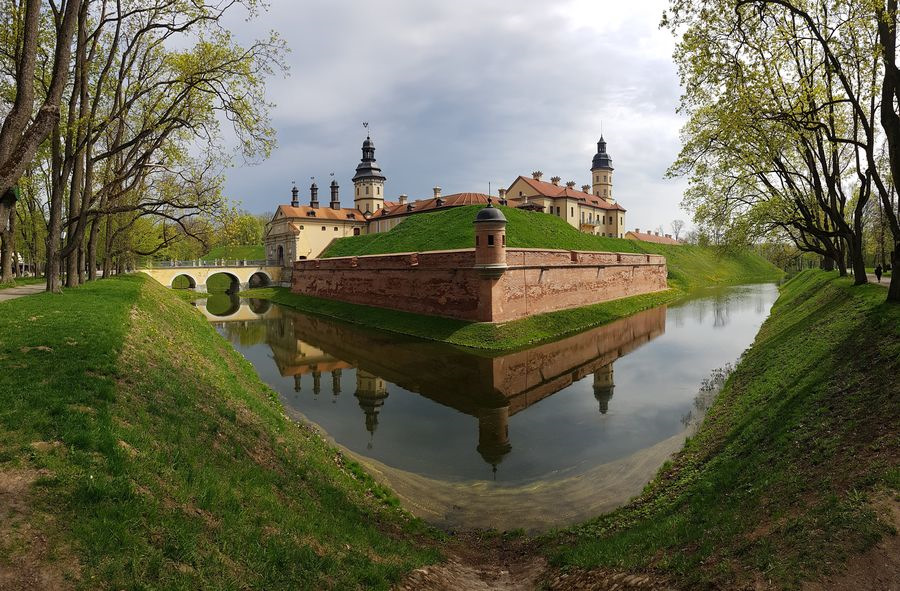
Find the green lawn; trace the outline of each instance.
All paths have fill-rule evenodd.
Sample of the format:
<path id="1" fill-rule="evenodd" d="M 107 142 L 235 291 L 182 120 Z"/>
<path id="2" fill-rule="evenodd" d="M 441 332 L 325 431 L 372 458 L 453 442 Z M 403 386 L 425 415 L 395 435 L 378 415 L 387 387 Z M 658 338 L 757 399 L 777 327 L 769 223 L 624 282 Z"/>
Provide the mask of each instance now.
<path id="1" fill-rule="evenodd" d="M 46 279 L 43 277 L 19 277 L 8 283 L 0 283 L 0 289 L 8 287 L 12 287 L 16 286 L 41 284 L 46 283 Z"/>
<path id="2" fill-rule="evenodd" d="M 0 579 L 31 576 L 29 565 L 52 577 L 50 587 L 72 586 L 85 589 L 276 589 L 387 589 L 412 567 L 438 560 L 432 533 L 397 507 L 397 501 L 313 430 L 288 420 L 272 391 L 259 380 L 252 366 L 189 305 L 151 279 L 139 274 L 92 282 L 59 295 L 40 294 L 0 304 L 0 482 L 21 488 L 0 499 Z"/>
<path id="3" fill-rule="evenodd" d="M 216 260 L 220 259 L 225 260 L 262 260 L 266 258 L 264 245 L 241 245 L 239 246 L 222 246 L 213 248 L 206 254 L 201 257 L 201 260 L 208 261 Z"/>
<path id="4" fill-rule="evenodd" d="M 765 324 L 710 410 L 700 430 L 634 502 L 619 511 L 545 538 L 547 553 L 555 565 L 582 568 L 601 567 L 666 573 L 688 588 L 752 588 L 755 580 L 768 580 L 777 588 L 794 588 L 800 581 L 841 568 L 850 554 L 869 548 L 891 528 L 878 520 L 871 501 L 880 494 L 895 495 L 900 488 L 900 407 L 896 377 L 900 371 L 900 306 L 884 303 L 884 289 L 871 285 L 852 288 L 850 279 L 836 279 L 836 273 L 805 271 L 787 283 Z"/>
<path id="5" fill-rule="evenodd" d="M 580 232 L 558 217 L 538 212 L 530 212 L 508 207 L 500 207 L 507 219 L 507 241 L 510 248 L 545 248 L 596 251 L 654 253 L 666 256 L 671 286 L 687 291 L 692 289 L 716 285 L 746 283 L 776 279 L 781 276 L 781 271 L 757 254 L 749 251 L 722 251 L 712 248 L 689 245 L 674 246 L 592 235 Z M 474 230 L 472 222 L 481 206 L 467 206 L 449 209 L 444 211 L 410 216 L 389 232 L 337 239 L 326 250 L 322 256 L 327 257 L 467 248 L 474 246 Z"/>

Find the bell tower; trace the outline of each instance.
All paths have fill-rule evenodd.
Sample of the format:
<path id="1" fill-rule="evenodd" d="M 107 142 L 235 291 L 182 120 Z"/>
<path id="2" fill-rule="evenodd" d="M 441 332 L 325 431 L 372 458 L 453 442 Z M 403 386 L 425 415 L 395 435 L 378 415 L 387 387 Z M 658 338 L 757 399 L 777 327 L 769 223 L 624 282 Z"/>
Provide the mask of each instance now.
<path id="1" fill-rule="evenodd" d="M 376 214 L 384 205 L 384 184 L 386 179 L 375 159 L 375 145 L 368 135 L 362 145 L 362 158 L 356 169 L 353 179 L 354 187 L 354 203 L 357 209 L 364 214 Z"/>
<path id="2" fill-rule="evenodd" d="M 593 195 L 598 196 L 611 203 L 615 203 L 612 188 L 613 167 L 611 158 L 606 150 L 607 144 L 602 135 L 597 144 L 597 152 L 593 158 L 591 170 L 592 190 Z"/>

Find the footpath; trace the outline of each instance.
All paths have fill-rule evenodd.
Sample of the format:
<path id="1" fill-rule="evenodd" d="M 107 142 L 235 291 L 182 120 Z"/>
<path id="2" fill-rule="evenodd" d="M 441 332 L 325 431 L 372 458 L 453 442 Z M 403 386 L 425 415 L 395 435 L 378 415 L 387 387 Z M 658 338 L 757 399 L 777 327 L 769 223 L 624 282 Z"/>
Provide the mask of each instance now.
<path id="1" fill-rule="evenodd" d="M 875 275 L 870 273 L 866 275 L 870 283 L 881 286 L 887 288 L 891 281 L 891 277 L 883 277 L 880 283 Z"/>
<path id="2" fill-rule="evenodd" d="M 41 284 L 36 284 L 16 286 L 4 289 L 0 289 L 0 302 L 11 300 L 20 297 L 42 292 L 45 290 L 45 286 L 42 282 Z"/>

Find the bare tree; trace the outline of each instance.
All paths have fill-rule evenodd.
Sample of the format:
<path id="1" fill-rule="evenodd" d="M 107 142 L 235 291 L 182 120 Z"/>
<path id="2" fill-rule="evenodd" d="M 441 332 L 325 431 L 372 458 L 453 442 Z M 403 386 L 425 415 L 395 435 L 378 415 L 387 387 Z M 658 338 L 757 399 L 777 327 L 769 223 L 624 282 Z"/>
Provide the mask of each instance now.
<path id="1" fill-rule="evenodd" d="M 679 219 L 675 219 L 670 224 L 675 240 L 678 240 L 682 229 L 684 228 L 685 222 Z"/>

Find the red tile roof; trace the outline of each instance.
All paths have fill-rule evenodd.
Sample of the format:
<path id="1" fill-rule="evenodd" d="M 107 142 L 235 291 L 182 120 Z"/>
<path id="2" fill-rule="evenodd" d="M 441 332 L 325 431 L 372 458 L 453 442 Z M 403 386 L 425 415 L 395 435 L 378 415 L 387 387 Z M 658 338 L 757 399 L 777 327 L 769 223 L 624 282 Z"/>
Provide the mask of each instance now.
<path id="1" fill-rule="evenodd" d="M 672 238 L 662 235 L 658 235 L 647 232 L 638 232 L 630 231 L 625 234 L 625 239 L 639 240 L 652 243 L 674 245 L 680 245 L 681 242 Z"/>
<path id="2" fill-rule="evenodd" d="M 440 208 L 437 204 L 437 198 L 418 200 L 405 204 L 393 204 L 388 208 L 388 202 L 385 202 L 385 207 L 371 219 L 376 219 L 413 214 L 438 209 L 442 209 L 467 205 L 486 205 L 490 196 L 479 193 L 466 192 L 441 196 L 443 202 Z M 408 208 L 411 204 L 412 209 Z"/>
<path id="3" fill-rule="evenodd" d="M 362 222 L 366 220 L 358 209 L 349 208 L 333 209 L 329 207 L 324 207 L 314 208 L 307 206 L 294 207 L 289 205 L 280 205 L 276 212 L 276 216 L 280 211 L 286 218 L 297 218 L 309 220 L 321 219 L 328 220 L 350 221 L 353 220 Z M 308 215 L 312 211 L 316 215 Z"/>
<path id="4" fill-rule="evenodd" d="M 541 196 L 549 198 L 564 198 L 575 199 L 588 205 L 607 210 L 627 211 L 622 206 L 616 203 L 611 203 L 600 197 L 578 190 L 565 186 L 561 186 L 527 177 L 520 175 L 516 180 L 522 179 L 537 192 Z M 508 196 L 509 201 L 518 201 L 523 199 L 517 196 Z"/>

